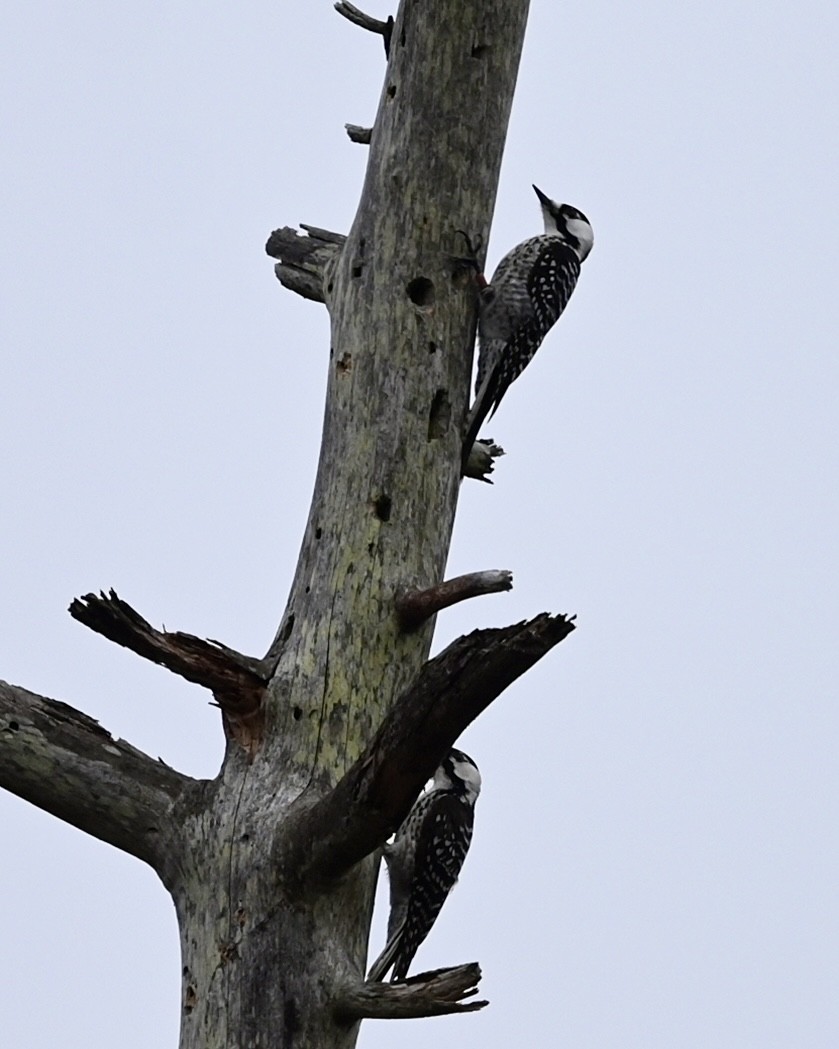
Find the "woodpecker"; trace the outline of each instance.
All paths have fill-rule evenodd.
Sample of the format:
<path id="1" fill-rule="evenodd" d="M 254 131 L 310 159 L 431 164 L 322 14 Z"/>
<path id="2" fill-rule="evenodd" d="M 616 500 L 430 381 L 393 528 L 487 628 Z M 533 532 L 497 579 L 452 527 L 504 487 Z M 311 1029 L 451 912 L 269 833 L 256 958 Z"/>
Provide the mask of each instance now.
<path id="1" fill-rule="evenodd" d="M 548 332 L 564 310 L 576 285 L 581 265 L 593 246 L 592 226 L 583 213 L 570 205 L 556 203 L 534 186 L 543 214 L 545 233 L 524 241 L 507 253 L 497 267 L 490 284 L 479 274 L 480 298 L 478 330 L 480 345 L 475 401 L 469 415 L 463 449 L 464 467 L 484 419 L 495 411 L 511 383 L 518 377 L 533 357 Z"/>
<path id="2" fill-rule="evenodd" d="M 480 791 L 481 776 L 473 760 L 460 750 L 452 749 L 436 771 L 431 788 L 418 798 L 391 843 L 383 847 L 390 878 L 390 913 L 386 946 L 371 968 L 366 980 L 379 982 L 392 967 L 391 982 L 404 979 L 417 950 L 430 931 L 462 868 L 472 837 L 475 802 Z"/>

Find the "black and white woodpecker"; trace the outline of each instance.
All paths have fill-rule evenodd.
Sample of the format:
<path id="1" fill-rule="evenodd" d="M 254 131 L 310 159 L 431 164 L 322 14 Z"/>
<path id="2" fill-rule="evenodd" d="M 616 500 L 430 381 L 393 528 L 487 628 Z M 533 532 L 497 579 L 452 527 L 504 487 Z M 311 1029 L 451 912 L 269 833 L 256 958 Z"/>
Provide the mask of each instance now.
<path id="1" fill-rule="evenodd" d="M 381 981 L 392 968 L 391 981 L 404 980 L 415 954 L 432 927 L 462 868 L 472 837 L 475 802 L 480 791 L 481 776 L 473 760 L 460 750 L 452 749 L 436 771 L 431 788 L 418 798 L 390 844 L 384 847 L 390 882 L 390 912 L 386 946 L 373 964 L 367 977 L 367 981 Z"/>
<path id="2" fill-rule="evenodd" d="M 582 264 L 593 247 L 593 228 L 584 214 L 573 206 L 554 202 L 534 185 L 542 210 L 545 232 L 522 242 L 504 256 L 489 283 L 479 273 L 480 299 L 478 329 L 480 344 L 475 400 L 469 415 L 463 449 L 464 465 L 485 418 L 495 411 L 511 383 L 518 377 L 533 357 L 548 332 L 563 312 L 575 288 Z"/>

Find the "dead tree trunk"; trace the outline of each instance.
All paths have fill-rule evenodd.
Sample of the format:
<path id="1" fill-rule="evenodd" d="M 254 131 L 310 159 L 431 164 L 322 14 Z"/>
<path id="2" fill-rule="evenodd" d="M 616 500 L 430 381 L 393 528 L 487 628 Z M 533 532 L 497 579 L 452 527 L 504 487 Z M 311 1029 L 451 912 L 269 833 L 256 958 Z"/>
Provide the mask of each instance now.
<path id="1" fill-rule="evenodd" d="M 440 758 L 481 710 L 573 628 L 566 618 L 544 615 L 511 627 L 473 632 L 427 662 L 435 612 L 456 600 L 510 586 L 509 573 L 478 573 L 442 584 L 459 489 L 463 422 L 466 415 L 475 318 L 473 283 L 455 257 L 464 250 L 457 229 L 486 242 L 527 15 L 527 0 L 403 0 L 394 22 L 376 22 L 346 3 L 335 5 L 350 20 L 383 35 L 389 60 L 374 128 L 350 130 L 352 139 L 369 144 L 369 164 L 358 212 L 347 237 L 310 227 L 306 237 L 281 229 L 268 242 L 283 284 L 327 306 L 332 324 L 324 434 L 313 500 L 286 612 L 268 655 L 258 660 L 188 635 L 156 630 L 114 593 L 75 600 L 70 613 L 98 632 L 212 691 L 220 707 L 228 745 L 220 774 L 212 781 L 194 781 L 113 739 L 84 714 L 16 687 L 0 686 L 0 785 L 151 864 L 173 896 L 180 924 L 183 970 L 181 1049 L 272 1046 L 350 1049 L 363 1016 L 425 1016 L 477 1007 L 464 1002 L 480 976 L 476 965 L 462 965 L 395 986 L 363 983 L 379 846 L 396 828 Z"/>

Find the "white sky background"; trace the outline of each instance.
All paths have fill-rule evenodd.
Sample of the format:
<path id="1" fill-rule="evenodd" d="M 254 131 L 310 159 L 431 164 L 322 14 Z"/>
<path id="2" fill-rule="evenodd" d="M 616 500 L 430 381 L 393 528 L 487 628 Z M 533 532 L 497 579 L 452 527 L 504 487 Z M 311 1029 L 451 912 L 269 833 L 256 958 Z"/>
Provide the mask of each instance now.
<path id="1" fill-rule="evenodd" d="M 480 959 L 491 1008 L 476 1016 L 363 1027 L 361 1047 L 554 1044 L 582 1049 L 834 1049 L 839 1044 L 837 787 L 836 534 L 836 59 L 839 13 L 828 3 L 608 4 L 534 1 L 490 244 L 490 263 L 541 225 L 531 182 L 586 211 L 597 240 L 570 308 L 489 429 L 508 450 L 493 487 L 470 484 L 463 489 L 449 572 L 495 567 L 515 570 L 516 590 L 441 615 L 436 647 L 477 625 L 507 624 L 543 610 L 577 612 L 580 629 L 506 694 L 462 738 L 485 775 L 474 844 L 460 884 L 416 961 L 421 968 Z M 367 151 L 345 139 L 343 122 L 371 123 L 385 70 L 380 41 L 340 20 L 328 3 L 29 3 L 8 10 L 2 40 L 2 387 L 0 676 L 83 709 L 116 734 L 193 776 L 213 776 L 221 756 L 221 728 L 206 694 L 77 626 L 64 611 L 74 596 L 112 585 L 148 618 L 262 655 L 282 612 L 308 510 L 320 433 L 328 347 L 325 309 L 281 290 L 262 245 L 273 227 L 302 221 L 346 231 L 355 212 Z M 158 1049 L 177 1045 L 180 979 L 176 921 L 167 895 L 146 867 L 6 794 L 1 796 L 0 1021 L 6 1046 Z M 386 16 L 391 4 L 367 0 L 371 13 Z"/>

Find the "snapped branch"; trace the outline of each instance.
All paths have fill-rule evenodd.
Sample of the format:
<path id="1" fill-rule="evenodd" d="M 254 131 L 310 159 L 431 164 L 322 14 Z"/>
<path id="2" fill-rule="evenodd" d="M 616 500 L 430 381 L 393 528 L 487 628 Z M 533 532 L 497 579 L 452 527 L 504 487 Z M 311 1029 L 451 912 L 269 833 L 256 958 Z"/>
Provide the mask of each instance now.
<path id="1" fill-rule="evenodd" d="M 398 827 L 446 752 L 468 726 L 500 693 L 575 629 L 571 617 L 543 615 L 509 627 L 477 630 L 456 640 L 438 656 L 426 663 L 413 683 L 390 710 L 371 743 L 329 794 L 314 802 L 301 801 L 296 811 L 292 810 L 277 860 L 283 877 L 300 885 L 311 885 L 336 879 L 383 843 Z"/>
<path id="2" fill-rule="evenodd" d="M 244 655 L 217 642 L 205 640 L 186 633 L 161 631 L 154 628 L 114 591 L 107 593 L 89 594 L 72 602 L 68 611 L 74 619 L 112 641 L 192 682 L 210 689 L 225 718 L 225 723 L 232 736 L 246 747 L 254 746 L 261 734 L 262 707 L 267 678 L 258 660 Z"/>
<path id="3" fill-rule="evenodd" d="M 512 573 L 506 570 L 488 570 L 459 576 L 423 590 L 414 590 L 403 593 L 396 599 L 396 609 L 400 624 L 404 630 L 415 629 L 438 612 L 464 600 L 483 595 L 511 590 L 513 586 Z"/>
<path id="4" fill-rule="evenodd" d="M 275 266 L 275 275 L 286 288 L 312 301 L 325 302 L 325 276 L 328 265 L 334 261 L 341 250 L 346 239 L 344 235 L 304 225 L 305 235 L 290 227 L 284 227 L 273 231 L 268 239 L 265 249 L 268 255 L 279 260 Z"/>
<path id="5" fill-rule="evenodd" d="M 504 455 L 504 449 L 489 438 L 475 440 L 463 466 L 463 476 L 492 484 L 494 483 L 489 476 L 494 470 L 494 459 Z"/>
<path id="6" fill-rule="evenodd" d="M 151 864 L 162 875 L 172 858 L 169 850 L 178 833 L 171 813 L 175 804 L 195 781 L 110 735 L 98 722 L 68 705 L 0 681 L 0 785 L 25 800 L 92 835 Z"/>
<path id="7" fill-rule="evenodd" d="M 369 145 L 372 137 L 372 128 L 347 123 L 345 126 L 346 133 L 351 141 L 358 144 Z"/>
<path id="8" fill-rule="evenodd" d="M 332 1004 L 335 1014 L 340 1021 L 350 1022 L 366 1018 L 385 1019 L 419 1018 L 475 1011 L 485 1007 L 489 1002 L 480 1000 L 466 1003 L 462 1000 L 476 994 L 482 971 L 476 962 L 458 966 L 425 972 L 396 983 L 366 982 L 342 988 Z"/>

